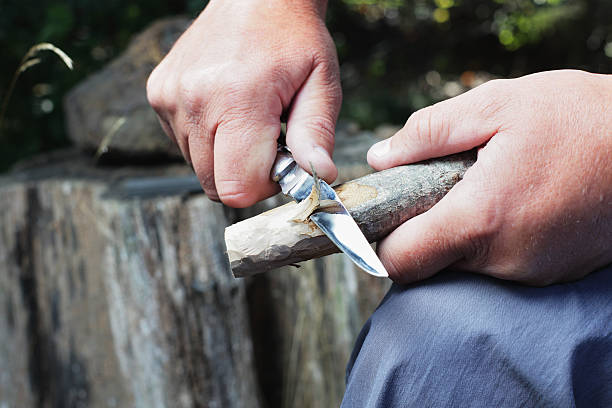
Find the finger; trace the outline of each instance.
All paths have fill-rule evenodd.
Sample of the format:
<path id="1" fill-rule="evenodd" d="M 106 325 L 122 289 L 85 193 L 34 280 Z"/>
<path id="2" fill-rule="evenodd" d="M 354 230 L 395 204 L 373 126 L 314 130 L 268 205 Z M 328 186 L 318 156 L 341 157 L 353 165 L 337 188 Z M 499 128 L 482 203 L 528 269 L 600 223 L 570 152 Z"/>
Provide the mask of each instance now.
<path id="1" fill-rule="evenodd" d="M 183 157 L 188 164 L 192 166 L 191 154 L 189 145 L 187 137 L 181 137 L 177 138 L 172 125 L 164 119 L 162 117 L 158 116 L 159 123 L 166 134 L 178 147 Z"/>
<path id="2" fill-rule="evenodd" d="M 328 66 L 322 64 L 314 69 L 294 98 L 287 125 L 287 144 L 291 150 L 295 159 L 300 166 L 310 172 L 311 163 L 320 177 L 330 183 L 334 181 L 337 175 L 337 170 L 331 158 L 334 144 L 335 127 L 342 99 L 336 65 Z"/>
<path id="3" fill-rule="evenodd" d="M 178 146 L 178 143 L 175 135 L 169 123 L 158 115 L 157 117 L 161 127 L 168 137 Z"/>
<path id="4" fill-rule="evenodd" d="M 471 149 L 488 141 L 498 130 L 497 114 L 503 107 L 505 101 L 495 89 L 501 89 L 498 81 L 492 84 L 486 84 L 458 96 L 420 110 L 411 115 L 404 127 L 393 136 L 372 146 L 368 152 L 367 158 L 370 165 L 375 169 L 380 170 L 404 164 L 447 155 Z"/>
<path id="5" fill-rule="evenodd" d="M 193 132 L 189 137 L 189 148 L 191 156 L 193 159 L 192 166 L 208 198 L 215 201 L 220 201 L 216 188 L 214 178 L 214 130 L 204 130 Z"/>
<path id="6" fill-rule="evenodd" d="M 378 244 L 377 250 L 380 258 L 389 273 L 391 279 L 399 283 L 407 283 L 424 279 L 433 275 L 439 271 L 463 258 L 465 251 L 463 238 L 470 227 L 468 222 L 469 218 L 464 213 L 455 203 L 463 201 L 454 197 L 458 195 L 456 190 L 452 190 L 444 198 L 428 211 L 413 218 L 404 223 Z"/>
<path id="7" fill-rule="evenodd" d="M 214 177 L 217 193 L 222 202 L 229 206 L 241 208 L 249 206 L 278 192 L 278 184 L 271 182 L 270 173 L 276 154 L 276 141 L 280 132 L 280 123 L 279 116 L 271 115 L 266 116 L 255 113 L 250 115 L 223 121 L 217 126 L 214 143 Z"/>
<path id="8" fill-rule="evenodd" d="M 151 74 L 148 79 L 146 86 L 147 98 L 156 115 L 163 130 L 170 139 L 175 142 L 184 158 L 187 163 L 191 164 L 191 157 L 187 138 L 183 130 L 183 124 L 181 118 L 184 116 L 177 113 L 179 109 L 173 101 L 177 100 L 174 90 L 168 85 L 176 83 L 175 75 L 166 75 L 167 70 L 163 69 L 161 63 Z M 167 78 L 163 81 L 158 78 Z"/>

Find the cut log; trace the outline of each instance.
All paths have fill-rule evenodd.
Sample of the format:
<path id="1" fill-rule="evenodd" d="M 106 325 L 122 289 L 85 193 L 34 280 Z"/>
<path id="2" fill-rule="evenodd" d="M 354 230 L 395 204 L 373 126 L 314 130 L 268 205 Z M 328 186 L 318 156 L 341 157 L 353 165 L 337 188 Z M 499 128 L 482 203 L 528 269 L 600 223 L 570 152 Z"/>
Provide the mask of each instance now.
<path id="1" fill-rule="evenodd" d="M 0 316 L 0 345 L 0 406 L 81 407 L 259 407 L 259 393 L 254 364 L 244 283 L 232 278 L 223 255 L 222 232 L 227 223 L 224 207 L 199 195 L 180 195 L 186 187 L 180 182 L 177 195 L 169 193 L 167 185 L 190 173 L 189 168 L 176 169 L 169 167 L 130 169 L 92 168 L 87 161 L 72 157 L 59 164 L 0 179 Z M 155 175 L 169 194 L 155 197 L 139 194 Z M 132 182 L 112 182 L 121 175 Z M 135 194 L 125 194 L 132 187 Z"/>
<path id="2" fill-rule="evenodd" d="M 335 187 L 336 192 L 360 227 L 369 242 L 377 242 L 407 220 L 429 209 L 443 197 L 463 176 L 476 159 L 476 151 L 471 151 L 443 158 L 394 168 L 371 174 Z M 292 202 L 226 228 L 225 235 L 226 246 L 231 268 L 235 277 L 242 277 L 266 271 L 275 268 L 323 256 L 338 251 L 337 247 L 310 221 L 302 222 L 295 220 L 303 209 L 299 204 Z"/>
<path id="3" fill-rule="evenodd" d="M 343 255 L 337 254 L 303 263 L 299 269 L 286 267 L 280 273 L 260 274 L 244 280 L 233 279 L 224 251 L 223 232 L 227 225 L 282 205 L 280 195 L 246 209 L 235 210 L 210 201 L 201 193 L 190 169 L 186 165 L 95 167 L 90 159 L 73 151 L 49 155 L 22 163 L 15 172 L 0 177 L 0 406 L 135 407 L 267 407 L 324 408 L 340 405 L 344 389 L 344 370 L 359 330 L 391 284 L 361 272 Z M 335 159 L 341 181 L 358 178 L 372 170 L 365 162 L 366 150 L 378 140 L 376 133 L 341 126 L 337 128 Z"/>

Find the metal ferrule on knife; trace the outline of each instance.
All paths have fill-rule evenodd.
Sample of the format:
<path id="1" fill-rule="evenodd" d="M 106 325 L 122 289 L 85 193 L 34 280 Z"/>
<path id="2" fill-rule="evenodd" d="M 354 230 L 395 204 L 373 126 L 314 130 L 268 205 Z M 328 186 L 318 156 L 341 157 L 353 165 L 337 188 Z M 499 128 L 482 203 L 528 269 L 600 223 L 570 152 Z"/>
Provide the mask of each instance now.
<path id="1" fill-rule="evenodd" d="M 310 193 L 314 182 L 312 176 L 299 166 L 286 147 L 279 147 L 276 160 L 272 172 L 272 180 L 278 182 L 283 193 L 292 197 L 299 202 L 307 197 Z"/>

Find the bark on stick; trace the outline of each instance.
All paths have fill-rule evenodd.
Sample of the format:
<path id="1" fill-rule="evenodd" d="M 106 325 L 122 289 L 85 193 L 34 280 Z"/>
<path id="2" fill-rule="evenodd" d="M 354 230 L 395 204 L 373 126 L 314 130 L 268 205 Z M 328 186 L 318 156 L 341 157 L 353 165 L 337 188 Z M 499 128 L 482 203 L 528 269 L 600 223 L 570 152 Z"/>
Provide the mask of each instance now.
<path id="1" fill-rule="evenodd" d="M 398 167 L 375 173 L 350 181 L 335 187 L 336 192 L 369 241 L 375 242 L 381 239 L 407 220 L 429 209 L 443 197 L 463 176 L 476 159 L 476 151 L 470 151 L 446 157 Z M 226 228 L 225 233 L 226 246 L 231 268 L 235 277 L 245 277 L 279 267 L 330 254 L 340 250 L 310 221 L 299 222 L 295 220 L 304 209 L 299 204 L 292 202 L 276 208 Z"/>

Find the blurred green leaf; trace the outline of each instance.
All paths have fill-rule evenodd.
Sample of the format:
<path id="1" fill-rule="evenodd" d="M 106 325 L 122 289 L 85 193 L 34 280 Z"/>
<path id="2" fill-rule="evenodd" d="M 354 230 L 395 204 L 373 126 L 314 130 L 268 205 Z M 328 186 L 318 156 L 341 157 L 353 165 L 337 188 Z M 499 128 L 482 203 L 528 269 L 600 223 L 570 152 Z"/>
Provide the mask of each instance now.
<path id="1" fill-rule="evenodd" d="M 39 42 L 45 41 L 56 42 L 65 38 L 70 31 L 72 30 L 74 22 L 74 17 L 72 9 L 66 3 L 57 3 L 49 6 L 46 12 L 46 16 L 38 36 Z"/>
<path id="2" fill-rule="evenodd" d="M 535 8 L 531 5 L 509 13 L 499 13 L 495 22 L 498 27 L 498 35 L 500 43 L 510 50 L 515 50 L 529 43 L 535 43 L 541 40 L 542 37 L 553 31 L 553 29 L 567 22 L 567 20 L 576 19 L 581 15 L 583 9 L 580 4 L 562 5 L 562 0 L 548 0 L 543 6 Z"/>

